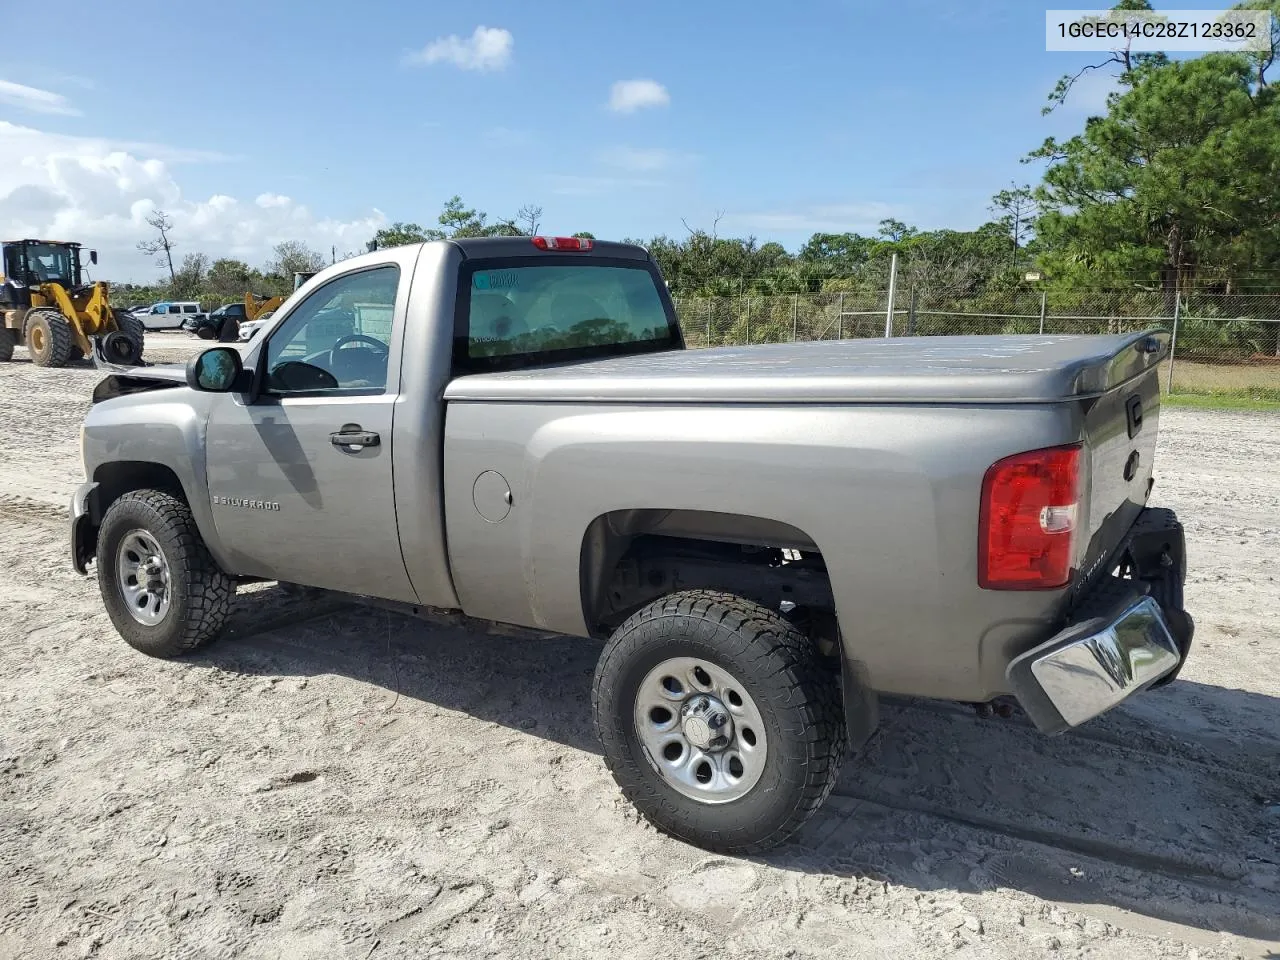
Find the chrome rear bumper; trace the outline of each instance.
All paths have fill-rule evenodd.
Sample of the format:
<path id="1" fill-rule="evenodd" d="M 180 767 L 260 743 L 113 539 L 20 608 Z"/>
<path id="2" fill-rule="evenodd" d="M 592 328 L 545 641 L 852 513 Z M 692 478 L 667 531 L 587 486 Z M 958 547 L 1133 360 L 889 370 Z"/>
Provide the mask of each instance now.
<path id="1" fill-rule="evenodd" d="M 1050 641 L 1012 661 L 1008 674 L 1021 703 L 1044 733 L 1055 733 L 1079 725 L 1116 706 L 1129 696 L 1141 692 L 1177 668 L 1182 658 L 1158 602 L 1148 596 L 1135 601 L 1109 622 L 1092 620 L 1069 628 Z M 1053 713 L 1044 710 L 1046 700 Z"/>
<path id="2" fill-rule="evenodd" d="M 1129 578 L 1108 577 L 1094 587 L 1086 602 L 1077 609 L 1069 625 L 1052 638 L 1015 658 L 1007 668 L 1008 683 L 1024 709 L 1042 733 L 1055 734 L 1082 724 L 1140 692 L 1174 679 L 1188 655 L 1194 630 L 1193 620 L 1182 608 L 1182 588 L 1185 577 L 1185 553 L 1182 530 L 1171 510 L 1147 510 L 1119 555 L 1119 564 L 1128 567 Z"/>

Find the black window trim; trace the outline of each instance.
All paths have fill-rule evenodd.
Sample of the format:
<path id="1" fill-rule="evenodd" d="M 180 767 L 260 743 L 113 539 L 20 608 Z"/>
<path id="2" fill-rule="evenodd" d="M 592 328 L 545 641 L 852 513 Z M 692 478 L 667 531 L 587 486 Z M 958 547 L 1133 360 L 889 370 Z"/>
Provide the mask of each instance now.
<path id="1" fill-rule="evenodd" d="M 456 291 L 451 365 L 453 376 L 575 363 L 583 361 L 685 348 L 683 334 L 668 290 L 657 266 L 651 259 L 600 256 L 591 254 L 546 253 L 539 255 L 496 257 L 468 257 L 460 266 Z M 648 271 L 653 279 L 668 322 L 670 341 L 643 341 L 489 357 L 468 357 L 470 298 L 472 278 L 476 271 L 510 269 L 532 266 L 571 266 L 609 266 Z"/>
<path id="2" fill-rule="evenodd" d="M 398 261 L 393 260 L 364 266 L 337 275 L 312 291 L 290 310 L 282 322 L 276 325 L 270 336 L 263 343 L 259 351 L 254 376 L 253 392 L 257 402 L 277 404 L 284 399 L 293 398 L 322 399 L 326 398 L 377 397 L 390 395 L 387 384 L 380 388 L 337 388 L 280 392 L 270 390 L 267 385 L 267 364 L 271 341 L 278 335 L 297 311 L 332 285 L 358 275 L 390 267 L 396 269 L 396 301 L 400 295 L 400 286 L 404 281 L 404 269 Z M 392 342 L 388 344 L 389 352 L 394 350 L 395 328 L 395 304 L 393 301 Z M 388 382 L 390 378 L 391 368 L 388 362 Z"/>

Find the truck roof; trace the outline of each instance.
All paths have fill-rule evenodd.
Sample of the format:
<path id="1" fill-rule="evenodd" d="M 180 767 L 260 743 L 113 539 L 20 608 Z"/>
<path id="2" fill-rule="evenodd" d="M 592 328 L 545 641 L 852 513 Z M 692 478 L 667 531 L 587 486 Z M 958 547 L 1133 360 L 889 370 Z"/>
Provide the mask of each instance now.
<path id="1" fill-rule="evenodd" d="M 532 238 L 528 236 L 511 237 L 451 238 L 447 241 L 460 248 L 466 257 L 505 258 L 544 255 L 549 259 L 566 254 L 540 251 L 532 245 Z M 640 260 L 649 260 L 648 251 L 637 245 L 610 241 L 592 240 L 592 249 L 585 255 Z"/>
<path id="2" fill-rule="evenodd" d="M 1169 353 L 1169 332 L 1151 330 L 1127 335 L 995 336 L 914 337 L 789 343 L 662 352 L 538 368 L 461 376 L 446 387 L 446 400 L 666 403 L 707 402 L 738 403 L 950 402 L 973 403 L 1044 403 L 1101 394 L 1150 368 Z"/>

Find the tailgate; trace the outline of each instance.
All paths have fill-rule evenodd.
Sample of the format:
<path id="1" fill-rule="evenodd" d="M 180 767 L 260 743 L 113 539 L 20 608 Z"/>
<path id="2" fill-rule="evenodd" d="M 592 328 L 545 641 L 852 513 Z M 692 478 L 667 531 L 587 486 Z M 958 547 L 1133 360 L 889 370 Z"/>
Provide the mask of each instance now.
<path id="1" fill-rule="evenodd" d="M 1085 450 L 1089 453 L 1086 491 L 1084 496 L 1086 523 L 1083 552 L 1076 567 L 1080 572 L 1075 585 L 1078 590 L 1106 571 L 1108 561 L 1146 505 L 1151 488 L 1160 408 L 1159 361 L 1167 354 L 1163 350 L 1142 356 L 1116 356 L 1116 366 L 1137 374 L 1111 387 L 1088 406 L 1084 426 Z"/>

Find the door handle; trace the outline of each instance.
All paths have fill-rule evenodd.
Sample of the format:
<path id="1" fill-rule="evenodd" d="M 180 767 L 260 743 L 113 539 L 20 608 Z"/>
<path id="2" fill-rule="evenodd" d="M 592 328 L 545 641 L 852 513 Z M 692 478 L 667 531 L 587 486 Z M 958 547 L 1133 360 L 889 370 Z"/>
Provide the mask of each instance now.
<path id="1" fill-rule="evenodd" d="M 378 446 L 381 438 L 377 432 L 363 430 L 358 424 L 346 424 L 338 431 L 330 434 L 331 443 L 340 447 L 365 447 Z"/>

